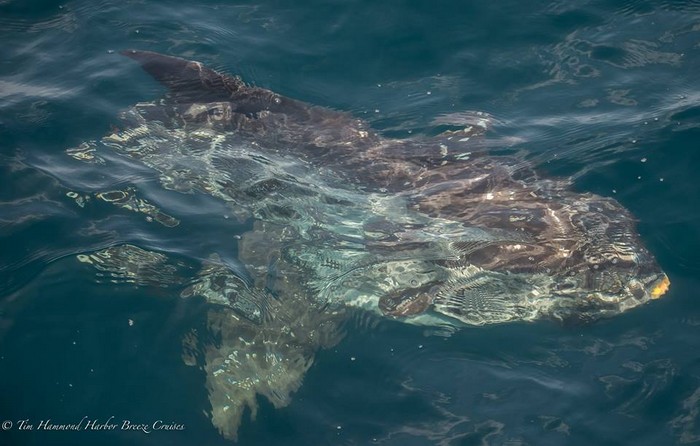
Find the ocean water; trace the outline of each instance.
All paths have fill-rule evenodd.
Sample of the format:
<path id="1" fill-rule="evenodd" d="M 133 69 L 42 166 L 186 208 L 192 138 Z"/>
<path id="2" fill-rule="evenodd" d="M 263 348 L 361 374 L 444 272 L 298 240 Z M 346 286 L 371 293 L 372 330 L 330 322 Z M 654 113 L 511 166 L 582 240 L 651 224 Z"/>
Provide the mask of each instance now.
<path id="1" fill-rule="evenodd" d="M 81 0 L 63 2 L 4 0 L 0 2 L 0 415 L 0 445 L 231 444 L 211 425 L 204 370 L 184 364 L 182 339 L 193 329 L 206 330 L 207 303 L 179 298 L 173 288 L 100 283 L 95 270 L 77 261 L 75 255 L 122 243 L 204 259 L 247 229 L 242 224 L 218 218 L 228 210 L 215 199 L 177 197 L 160 189 L 152 172 L 137 163 L 125 163 L 108 172 L 88 168 L 65 154 L 65 150 L 108 133 L 120 111 L 137 102 L 158 99 L 165 90 L 117 52 L 130 47 L 194 59 L 290 97 L 350 112 L 390 136 L 409 137 L 430 133 L 435 118 L 448 113 L 483 110 L 496 121 L 486 138 L 512 142 L 544 176 L 573 178 L 575 189 L 616 198 L 637 217 L 640 236 L 670 277 L 671 289 L 661 300 L 593 324 L 569 326 L 547 321 L 465 328 L 447 337 L 389 319 L 371 320 L 359 315 L 347 325 L 345 338 L 333 348 L 320 351 L 288 407 L 278 408 L 260 397 L 256 419 L 246 414 L 238 434 L 238 444 L 537 445 L 655 445 L 700 443 L 700 94 L 700 3 L 696 1 L 647 1 L 427 2 L 413 1 L 205 2 Z M 102 187 L 138 184 L 154 202 L 178 199 L 183 224 L 172 230 L 146 221 L 144 216 L 106 205 L 80 207 L 64 195 L 68 190 L 97 191 Z M 119 424 L 112 430 L 49 431 L 39 423 L 70 424 L 84 419 Z M 179 426 L 174 430 L 127 430 L 123 421 L 151 426 L 158 421 Z"/>

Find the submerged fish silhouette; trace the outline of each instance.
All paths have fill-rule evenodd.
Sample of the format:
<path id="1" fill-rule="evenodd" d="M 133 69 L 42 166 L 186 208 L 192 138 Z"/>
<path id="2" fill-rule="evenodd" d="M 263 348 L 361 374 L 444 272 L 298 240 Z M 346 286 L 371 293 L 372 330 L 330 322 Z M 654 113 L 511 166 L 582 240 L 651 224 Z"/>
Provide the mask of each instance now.
<path id="1" fill-rule="evenodd" d="M 176 271 L 193 271 L 198 266 L 169 253 L 155 253 L 127 244 L 79 257 L 115 278 L 136 282 L 168 282 L 185 286 L 182 296 L 201 296 L 216 305 L 209 313 L 209 328 L 220 341 L 214 345 L 192 335 L 187 341 L 193 362 L 200 361 L 206 370 L 214 425 L 227 437 L 234 438 L 245 407 L 256 408 L 256 394 L 263 394 L 277 407 L 288 403 L 319 348 L 334 345 L 341 337 L 345 308 L 355 306 L 410 323 L 452 327 L 546 318 L 587 321 L 628 310 L 666 293 L 670 282 L 637 236 L 634 217 L 614 199 L 571 191 L 568 180 L 543 179 L 518 158 L 488 155 L 479 139 L 490 121 L 486 114 L 453 116 L 450 122 L 462 128 L 424 139 L 394 139 L 381 136 L 351 114 L 309 105 L 245 83 L 195 62 L 145 51 L 128 50 L 122 53 L 140 63 L 144 70 L 169 89 L 164 100 L 136 105 L 123 114 L 124 129 L 68 152 L 77 159 L 104 165 L 109 151 L 134 159 L 156 171 L 164 188 L 184 193 L 204 193 L 227 203 L 239 219 L 251 221 L 253 226 L 239 240 L 236 253 L 246 273 L 235 272 L 214 255 L 191 281 L 177 279 Z M 97 198 L 143 214 L 169 228 L 180 224 L 177 214 L 139 197 L 136 188 L 96 193 Z M 140 271 L 162 271 L 151 279 L 138 276 Z"/>

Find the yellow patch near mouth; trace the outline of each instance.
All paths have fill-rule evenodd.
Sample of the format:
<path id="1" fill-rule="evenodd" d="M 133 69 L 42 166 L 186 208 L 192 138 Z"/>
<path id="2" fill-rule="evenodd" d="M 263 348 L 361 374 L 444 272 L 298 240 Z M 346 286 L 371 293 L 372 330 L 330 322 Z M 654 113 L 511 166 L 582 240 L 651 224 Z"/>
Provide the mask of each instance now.
<path id="1" fill-rule="evenodd" d="M 652 299 L 656 299 L 659 298 L 667 292 L 670 286 L 670 281 L 668 277 L 664 275 L 663 279 L 656 284 L 652 289 L 650 293 Z"/>

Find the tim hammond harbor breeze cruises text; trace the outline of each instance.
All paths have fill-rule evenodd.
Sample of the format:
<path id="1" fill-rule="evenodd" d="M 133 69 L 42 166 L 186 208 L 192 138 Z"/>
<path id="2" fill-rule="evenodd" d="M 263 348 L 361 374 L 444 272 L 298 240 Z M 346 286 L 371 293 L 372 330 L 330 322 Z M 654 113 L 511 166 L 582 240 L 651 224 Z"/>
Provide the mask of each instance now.
<path id="1" fill-rule="evenodd" d="M 157 431 L 181 431 L 185 430 L 184 424 L 172 422 L 166 422 L 162 420 L 157 420 L 151 423 L 136 423 L 130 420 L 126 420 L 116 421 L 114 416 L 109 417 L 105 422 L 98 419 L 91 419 L 86 416 L 76 423 L 55 423 L 50 419 L 39 420 L 38 422 L 33 422 L 28 419 L 14 421 L 10 420 L 6 420 L 0 423 L 1 430 L 9 430 L 14 429 L 22 431 L 33 431 L 37 430 L 50 431 L 112 431 L 116 430 L 127 431 L 139 431 L 148 434 Z"/>

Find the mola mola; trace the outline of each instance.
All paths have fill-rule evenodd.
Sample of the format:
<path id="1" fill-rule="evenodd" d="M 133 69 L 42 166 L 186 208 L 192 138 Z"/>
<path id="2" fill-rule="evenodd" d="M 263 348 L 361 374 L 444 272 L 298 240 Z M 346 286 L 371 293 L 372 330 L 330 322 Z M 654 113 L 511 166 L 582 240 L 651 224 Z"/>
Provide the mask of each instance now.
<path id="1" fill-rule="evenodd" d="M 228 438 L 235 438 L 245 407 L 256 413 L 256 395 L 263 395 L 277 407 L 287 405 L 318 350 L 335 345 L 342 337 L 347 312 L 354 306 L 395 320 L 450 330 L 460 326 L 544 319 L 589 321 L 625 311 L 662 296 L 671 284 L 637 234 L 634 217 L 615 199 L 572 191 L 568 180 L 542 178 L 519 157 L 490 155 L 483 138 L 491 117 L 482 113 L 452 115 L 442 119 L 454 128 L 432 137 L 401 139 L 383 137 L 353 115 L 293 100 L 205 67 L 201 63 L 145 51 L 123 51 L 169 90 L 164 99 L 138 104 L 123 113 L 119 129 L 101 139 L 67 150 L 71 156 L 100 168 L 125 158 L 154 170 L 163 189 L 191 195 L 203 194 L 226 204 L 237 219 L 250 228 L 201 263 L 178 252 L 149 251 L 130 242 L 79 256 L 80 261 L 93 265 L 110 280 L 177 288 L 182 297 L 199 296 L 212 304 L 208 317 L 212 343 L 193 332 L 186 340 L 186 360 L 206 369 L 213 424 Z M 187 224 L 180 205 L 169 200 L 146 200 L 134 185 L 85 195 L 69 192 L 82 207 L 92 197 L 144 215 L 148 220 L 172 228 Z M 232 253 L 238 261 L 234 266 L 220 255 Z"/>

